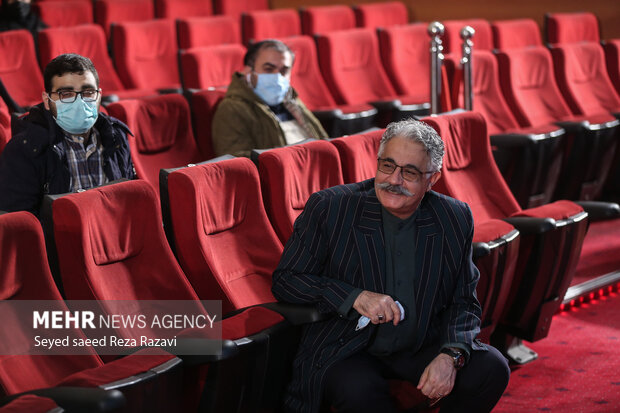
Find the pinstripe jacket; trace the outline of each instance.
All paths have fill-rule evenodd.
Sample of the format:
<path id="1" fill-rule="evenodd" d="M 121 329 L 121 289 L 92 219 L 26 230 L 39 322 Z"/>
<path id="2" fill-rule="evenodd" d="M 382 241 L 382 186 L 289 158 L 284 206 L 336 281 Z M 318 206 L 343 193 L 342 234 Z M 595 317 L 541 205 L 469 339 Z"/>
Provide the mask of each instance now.
<path id="1" fill-rule="evenodd" d="M 355 332 L 356 320 L 349 320 L 336 311 L 355 287 L 380 293 L 385 289 L 385 257 L 381 206 L 374 190 L 374 178 L 358 183 L 334 187 L 313 194 L 295 223 L 293 233 L 286 245 L 280 262 L 273 275 L 273 293 L 278 300 L 293 303 L 315 303 L 320 312 L 335 314 L 325 320 L 311 324 L 305 327 L 294 363 L 292 380 L 288 387 L 284 403 L 286 410 L 298 412 L 317 412 L 321 404 L 325 372 L 331 365 L 365 348 L 375 330 L 375 325 Z M 416 219 L 417 237 L 411 248 L 416 260 L 414 280 L 419 332 L 414 351 L 432 343 L 467 343 L 474 350 L 486 350 L 475 338 L 479 331 L 481 310 L 475 294 L 479 273 L 472 260 L 473 219 L 469 207 L 464 203 L 429 190 L 420 204 Z"/>

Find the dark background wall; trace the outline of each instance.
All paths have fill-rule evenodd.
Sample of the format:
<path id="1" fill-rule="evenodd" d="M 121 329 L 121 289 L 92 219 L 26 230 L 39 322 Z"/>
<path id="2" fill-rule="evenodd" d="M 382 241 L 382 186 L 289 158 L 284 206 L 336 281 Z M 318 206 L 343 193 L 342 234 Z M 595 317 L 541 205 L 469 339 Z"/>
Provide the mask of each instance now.
<path id="1" fill-rule="evenodd" d="M 477 17 L 492 20 L 520 18 L 531 18 L 537 21 L 542 29 L 544 13 L 552 12 L 591 11 L 599 18 L 603 39 L 620 38 L 620 0 L 511 0 L 507 1 L 497 0 L 402 0 L 408 7 L 410 20 L 429 22 L 433 20 L 471 18 Z M 297 8 L 303 5 L 355 4 L 378 2 L 382 0 L 270 0 L 272 8 Z"/>

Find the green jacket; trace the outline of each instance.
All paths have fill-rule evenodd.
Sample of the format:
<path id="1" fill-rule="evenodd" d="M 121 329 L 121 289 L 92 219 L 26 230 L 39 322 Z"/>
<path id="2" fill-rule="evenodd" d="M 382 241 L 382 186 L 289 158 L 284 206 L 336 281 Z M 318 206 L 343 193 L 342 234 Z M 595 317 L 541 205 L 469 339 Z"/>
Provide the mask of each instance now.
<path id="1" fill-rule="evenodd" d="M 248 85 L 243 74 L 237 72 L 233 76 L 225 97 L 218 106 L 214 116 L 212 134 L 213 145 L 216 156 L 227 154 L 248 157 L 252 149 L 265 149 L 287 145 L 284 134 L 278 120 L 268 106 L 254 92 Z M 327 138 L 327 134 L 318 120 L 297 97 L 297 93 L 291 88 L 285 100 L 285 105 L 288 109 L 291 105 L 298 108 L 299 118 L 294 115 L 308 133 L 310 138 L 321 139 Z"/>

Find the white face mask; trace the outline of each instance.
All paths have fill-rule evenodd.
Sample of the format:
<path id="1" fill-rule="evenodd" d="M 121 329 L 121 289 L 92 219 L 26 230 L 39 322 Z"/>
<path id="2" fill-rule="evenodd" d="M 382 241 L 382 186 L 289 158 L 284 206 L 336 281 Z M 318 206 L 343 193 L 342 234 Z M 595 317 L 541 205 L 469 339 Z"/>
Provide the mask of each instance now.
<path id="1" fill-rule="evenodd" d="M 282 103 L 289 90 L 290 86 L 288 79 L 279 73 L 262 73 L 257 75 L 257 84 L 254 91 L 268 106 L 274 106 Z"/>
<path id="2" fill-rule="evenodd" d="M 98 117 L 97 103 L 96 101 L 88 102 L 83 101 L 80 95 L 73 103 L 65 103 L 59 100 L 54 102 L 56 107 L 56 116 L 55 120 L 59 127 L 71 134 L 76 135 L 84 133 L 91 129 Z"/>

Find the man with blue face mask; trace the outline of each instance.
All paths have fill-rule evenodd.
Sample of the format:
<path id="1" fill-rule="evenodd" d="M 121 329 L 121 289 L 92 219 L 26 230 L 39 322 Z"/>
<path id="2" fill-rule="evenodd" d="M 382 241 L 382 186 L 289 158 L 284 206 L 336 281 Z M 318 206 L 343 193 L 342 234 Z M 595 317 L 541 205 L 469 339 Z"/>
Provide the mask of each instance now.
<path id="1" fill-rule="evenodd" d="M 282 146 L 299 142 L 309 138 L 320 139 L 326 138 L 327 134 L 320 123 L 301 101 L 290 84 L 290 79 L 294 56 L 290 49 L 283 43 L 277 40 L 264 40 L 250 46 L 244 58 L 245 70 L 234 74 L 225 97 L 219 105 L 213 120 L 213 144 L 216 155 L 231 154 L 238 156 L 249 156 L 252 149 L 263 149 Z"/>
<path id="2" fill-rule="evenodd" d="M 38 214 L 43 195 L 80 191 L 98 186 L 107 182 L 123 178 L 133 179 L 135 175 L 127 140 L 128 128 L 123 123 L 100 112 L 101 94 L 98 75 L 90 59 L 76 54 L 65 54 L 57 57 L 48 64 L 44 72 L 45 90 L 42 94 L 43 103 L 31 108 L 28 114 L 13 126 L 13 137 L 7 144 L 0 157 L 0 210 L 9 211 L 25 210 Z"/>

